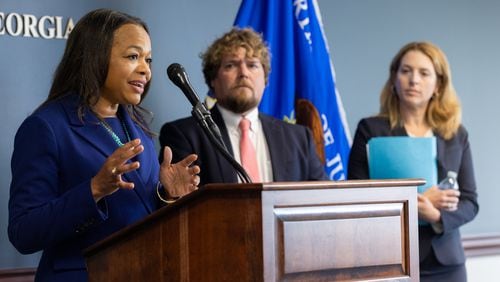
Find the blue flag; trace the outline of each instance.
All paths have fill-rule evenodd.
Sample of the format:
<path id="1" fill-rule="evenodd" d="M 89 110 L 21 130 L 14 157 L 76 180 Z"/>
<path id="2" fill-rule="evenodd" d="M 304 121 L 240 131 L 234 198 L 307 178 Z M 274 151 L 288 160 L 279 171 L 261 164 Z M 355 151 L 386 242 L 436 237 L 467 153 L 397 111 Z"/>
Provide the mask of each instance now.
<path id="1" fill-rule="evenodd" d="M 295 107 L 297 100 L 306 101 L 316 109 L 320 120 L 320 140 L 322 134 L 324 147 L 324 159 L 326 172 L 332 180 L 343 180 L 347 178 L 347 164 L 351 143 L 351 139 L 340 97 L 336 88 L 334 70 L 323 29 L 318 6 L 316 0 L 281 0 L 277 1 L 259 0 L 243 0 L 238 12 L 234 25 L 241 27 L 250 27 L 262 34 L 271 51 L 271 70 L 269 81 L 259 108 L 261 112 L 292 122 L 299 116 L 299 111 Z"/>

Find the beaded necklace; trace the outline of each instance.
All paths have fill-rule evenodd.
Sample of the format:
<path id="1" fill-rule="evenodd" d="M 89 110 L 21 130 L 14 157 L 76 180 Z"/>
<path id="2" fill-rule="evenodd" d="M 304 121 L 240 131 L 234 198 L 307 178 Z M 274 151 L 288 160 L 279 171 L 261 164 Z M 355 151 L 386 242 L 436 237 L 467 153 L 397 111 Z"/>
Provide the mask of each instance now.
<path id="1" fill-rule="evenodd" d="M 113 130 L 109 124 L 103 119 L 103 120 L 99 122 L 101 126 L 103 126 L 113 139 L 118 146 L 120 147 L 124 145 L 123 143 Z M 129 142 L 131 139 L 129 133 L 125 124 L 124 121 L 118 118 L 120 121 L 123 129 L 127 138 L 127 142 Z"/>

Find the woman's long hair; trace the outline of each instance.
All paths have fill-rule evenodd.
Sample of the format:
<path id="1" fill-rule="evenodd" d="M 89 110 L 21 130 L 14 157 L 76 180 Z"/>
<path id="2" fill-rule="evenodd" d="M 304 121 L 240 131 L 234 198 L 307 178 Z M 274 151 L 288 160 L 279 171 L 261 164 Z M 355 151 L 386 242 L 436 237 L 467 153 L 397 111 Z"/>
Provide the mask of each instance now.
<path id="1" fill-rule="evenodd" d="M 71 94 L 77 94 L 80 98 L 80 104 L 78 110 L 78 115 L 82 121 L 85 110 L 90 110 L 92 106 L 96 104 L 100 96 L 100 90 L 104 84 L 108 73 L 111 52 L 115 31 L 125 24 L 133 24 L 142 26 L 149 35 L 149 30 L 146 24 L 140 19 L 121 12 L 105 9 L 98 9 L 90 12 L 80 19 L 69 35 L 64 54 L 56 70 L 51 88 L 47 99 L 42 105 Z M 129 113 L 132 119 L 150 135 L 152 134 L 146 120 L 146 116 L 151 117 L 151 113 L 138 105 L 125 105 L 126 109 Z M 143 100 L 146 96 L 150 86 L 150 80 L 146 85 L 141 99 Z"/>
<path id="2" fill-rule="evenodd" d="M 454 88 L 452 84 L 450 68 L 446 57 L 440 48 L 429 42 L 412 42 L 404 46 L 400 50 L 393 59 L 390 66 L 390 75 L 382 90 L 380 98 L 380 109 L 379 116 L 388 117 L 392 128 L 399 126 L 403 126 L 399 105 L 400 102 L 394 85 L 402 59 L 407 52 L 412 51 L 419 51 L 428 57 L 431 61 L 434 67 L 437 77 L 437 90 L 429 102 L 425 117 L 426 121 L 432 129 L 445 139 L 451 139 L 459 128 L 461 121 L 461 106 Z"/>

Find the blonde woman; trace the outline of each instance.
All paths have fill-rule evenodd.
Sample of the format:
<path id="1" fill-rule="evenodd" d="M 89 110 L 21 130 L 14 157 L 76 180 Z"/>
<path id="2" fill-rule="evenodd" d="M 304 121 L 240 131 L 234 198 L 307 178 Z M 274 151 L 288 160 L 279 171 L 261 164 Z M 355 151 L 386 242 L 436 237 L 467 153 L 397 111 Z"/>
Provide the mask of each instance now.
<path id="1" fill-rule="evenodd" d="M 421 281 L 466 281 L 465 258 L 460 236 L 459 227 L 472 220 L 478 212 L 477 194 L 470 146 L 466 129 L 461 124 L 461 107 L 452 84 L 450 70 L 445 54 L 434 44 L 427 42 L 413 42 L 406 45 L 396 54 L 390 66 L 390 75 L 382 91 L 380 99 L 381 104 L 380 113 L 376 116 L 363 119 L 359 122 L 350 155 L 348 174 L 348 179 L 368 179 L 369 175 L 366 150 L 366 144 L 372 137 L 385 136 L 436 137 L 437 143 L 437 155 L 438 179 L 444 178 L 449 170 L 457 173 L 459 190 L 441 190 L 435 185 L 418 196 L 418 207 L 419 219 L 429 223 L 419 225 L 420 272 Z"/>

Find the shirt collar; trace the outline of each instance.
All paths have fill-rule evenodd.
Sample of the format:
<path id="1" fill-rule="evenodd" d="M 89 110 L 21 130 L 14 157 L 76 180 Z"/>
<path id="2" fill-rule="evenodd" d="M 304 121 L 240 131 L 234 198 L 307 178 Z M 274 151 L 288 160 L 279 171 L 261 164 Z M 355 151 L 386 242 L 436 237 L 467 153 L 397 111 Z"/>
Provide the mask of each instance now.
<path id="1" fill-rule="evenodd" d="M 226 109 L 220 105 L 216 104 L 225 122 L 227 127 L 230 128 L 238 128 L 239 124 L 240 121 L 243 116 L 242 114 L 238 114 Z M 249 111 L 244 114 L 245 117 L 250 120 L 251 124 L 251 130 L 255 132 L 257 131 L 258 125 L 258 107 L 255 107 Z"/>

